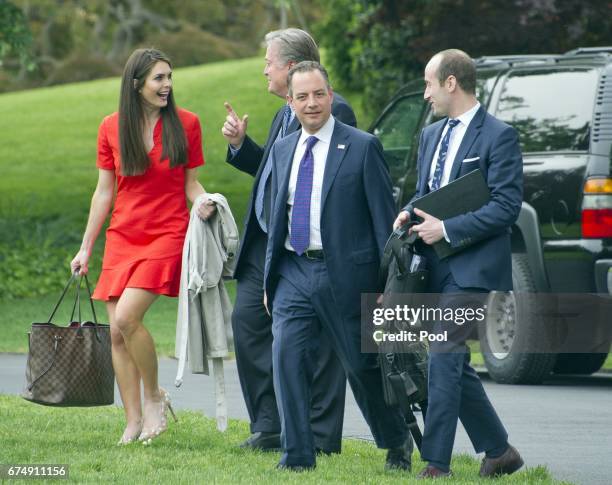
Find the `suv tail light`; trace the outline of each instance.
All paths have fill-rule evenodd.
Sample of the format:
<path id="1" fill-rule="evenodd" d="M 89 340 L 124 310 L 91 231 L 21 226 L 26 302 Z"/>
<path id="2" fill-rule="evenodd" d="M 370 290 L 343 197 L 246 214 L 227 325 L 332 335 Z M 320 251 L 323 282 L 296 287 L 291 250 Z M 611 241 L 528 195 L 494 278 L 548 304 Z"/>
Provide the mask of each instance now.
<path id="1" fill-rule="evenodd" d="M 587 179 L 584 186 L 582 209 L 582 236 L 585 238 L 612 238 L 612 178 L 608 178 L 600 177 Z"/>

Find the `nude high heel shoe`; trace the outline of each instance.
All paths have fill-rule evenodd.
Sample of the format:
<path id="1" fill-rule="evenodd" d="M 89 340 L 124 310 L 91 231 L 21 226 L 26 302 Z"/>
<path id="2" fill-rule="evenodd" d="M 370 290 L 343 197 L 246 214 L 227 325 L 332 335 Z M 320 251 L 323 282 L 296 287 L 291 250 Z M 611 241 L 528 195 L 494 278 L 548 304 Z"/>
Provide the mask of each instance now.
<path id="1" fill-rule="evenodd" d="M 162 400 L 164 404 L 164 412 L 165 414 L 169 410 L 172 416 L 175 423 L 179 421 L 172 407 L 171 400 L 169 393 L 164 389 L 163 388 L 159 390 L 162 395 Z"/>
<path id="2" fill-rule="evenodd" d="M 133 434 L 126 436 L 125 432 L 118 442 L 117 441 L 117 446 L 124 446 L 132 443 L 138 440 L 142 432 L 142 419 L 139 423 L 139 426 Z"/>
<path id="3" fill-rule="evenodd" d="M 164 389 L 160 388 L 161 399 L 160 404 L 162 417 L 160 426 L 152 430 L 143 430 L 138 439 L 141 442 L 145 445 L 150 445 L 154 439 L 158 437 L 167 430 L 168 425 L 167 418 L 167 412 L 169 410 L 175 422 L 179 421 L 172 407 L 171 400 L 168 392 Z"/>

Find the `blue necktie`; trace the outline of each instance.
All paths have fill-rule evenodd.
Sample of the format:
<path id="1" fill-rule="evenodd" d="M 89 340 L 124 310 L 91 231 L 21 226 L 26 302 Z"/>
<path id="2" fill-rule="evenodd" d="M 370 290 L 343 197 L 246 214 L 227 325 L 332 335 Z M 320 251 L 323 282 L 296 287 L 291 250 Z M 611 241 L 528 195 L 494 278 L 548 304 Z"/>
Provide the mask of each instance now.
<path id="1" fill-rule="evenodd" d="M 281 138 L 285 136 L 286 136 L 287 132 L 290 122 L 292 113 L 290 108 L 289 105 L 285 105 L 282 109 L 283 109 L 283 118 L 280 131 L 280 136 Z"/>
<path id="2" fill-rule="evenodd" d="M 302 255 L 309 247 L 310 231 L 310 212 L 312 188 L 313 184 L 314 158 L 312 149 L 318 140 L 315 136 L 311 136 L 306 139 L 306 149 L 299 166 L 291 218 L 291 227 L 290 244 L 298 255 Z"/>
<path id="3" fill-rule="evenodd" d="M 269 197 L 266 197 L 267 188 L 271 169 L 270 157 L 269 156 L 265 163 L 257 188 L 255 203 L 255 210 L 256 216 L 262 230 L 267 234 L 267 226 L 266 207 L 269 202 Z M 283 117 L 280 129 L 275 140 L 276 141 L 284 137 L 287 133 L 291 118 L 291 110 L 288 104 L 282 108 L 283 112 Z"/>
<path id="4" fill-rule="evenodd" d="M 460 121 L 456 119 L 448 119 L 448 127 L 446 132 L 442 140 L 440 147 L 436 168 L 433 176 L 431 190 L 433 191 L 437 190 L 440 186 L 443 176 L 445 163 L 449 146 L 449 142 L 452 130 Z"/>

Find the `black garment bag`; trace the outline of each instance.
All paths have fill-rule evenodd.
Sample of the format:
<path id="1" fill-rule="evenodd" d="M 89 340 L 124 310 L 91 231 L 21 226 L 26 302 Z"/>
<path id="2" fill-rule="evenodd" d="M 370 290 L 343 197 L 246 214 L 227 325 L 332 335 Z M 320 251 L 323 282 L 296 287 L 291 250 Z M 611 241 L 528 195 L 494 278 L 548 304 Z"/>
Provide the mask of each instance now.
<path id="1" fill-rule="evenodd" d="M 417 447 L 421 449 L 422 435 L 413 411 L 418 405 L 425 419 L 427 409 L 427 378 L 428 348 L 424 342 L 384 341 L 379 344 L 379 358 L 383 381 L 384 400 L 390 407 L 400 407 Z M 397 305 L 409 304 L 414 299 L 413 295 L 425 292 L 427 288 L 428 273 L 425 258 L 415 249 L 416 234 L 408 235 L 407 229 L 416 223 L 412 222 L 393 232 L 386 244 L 381 262 L 380 276 L 385 288 L 382 303 L 383 308 L 393 308 Z M 383 330 L 388 333 L 399 333 L 403 331 L 415 331 L 415 327 L 402 320 L 385 321 Z"/>

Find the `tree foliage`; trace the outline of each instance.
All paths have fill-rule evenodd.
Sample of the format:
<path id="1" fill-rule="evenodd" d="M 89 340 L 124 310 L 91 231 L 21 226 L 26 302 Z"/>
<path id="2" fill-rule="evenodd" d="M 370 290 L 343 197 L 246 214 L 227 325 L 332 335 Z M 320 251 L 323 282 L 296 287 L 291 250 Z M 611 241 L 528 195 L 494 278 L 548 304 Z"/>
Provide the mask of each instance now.
<path id="1" fill-rule="evenodd" d="M 3 60 L 10 55 L 15 55 L 24 66 L 31 67 L 31 60 L 29 51 L 32 41 L 32 37 L 27 22 L 22 12 L 17 6 L 6 0 L 0 0 L 0 66 L 2 66 Z"/>
<path id="2" fill-rule="evenodd" d="M 247 57 L 256 53 L 266 32 L 280 27 L 283 22 L 293 25 L 304 25 L 319 15 L 308 7 L 313 1 L 281 0 L 180 0 L 170 2 L 162 0 L 16 0 L 12 3 L 0 0 L 0 61 L 5 60 L 0 78 L 7 82 L 0 83 L 0 90 L 87 80 L 119 73 L 129 54 L 137 47 L 154 46 L 167 51 L 176 66 L 192 65 L 229 58 Z M 21 56 L 29 52 L 37 67 L 32 73 L 25 70 Z"/>
<path id="3" fill-rule="evenodd" d="M 348 88 L 363 89 L 366 108 L 371 112 L 379 110 L 398 87 L 410 79 L 421 76 L 424 65 L 434 53 L 447 48 L 461 48 L 474 57 L 489 55 L 544 53 L 559 53 L 581 46 L 612 45 L 612 3 L 599 0 L 510 0 L 503 2 L 492 0 L 338 0 L 332 2 L 319 0 L 326 13 L 316 30 L 320 43 L 327 49 L 327 60 L 335 79 Z"/>

